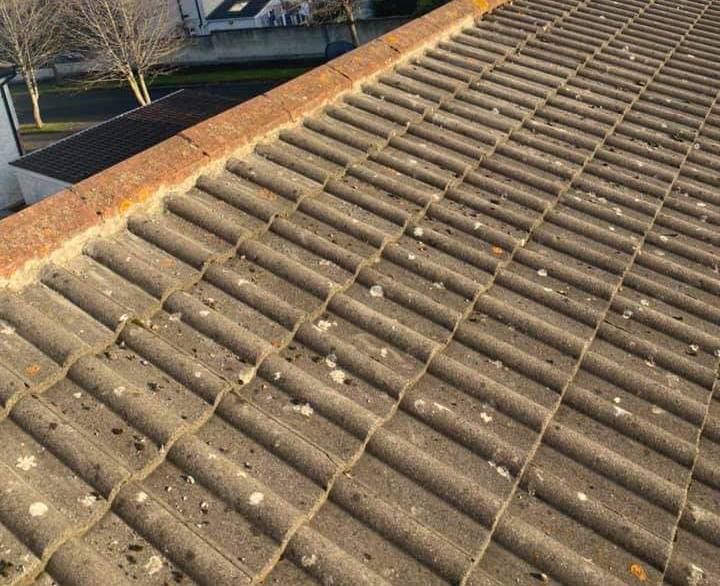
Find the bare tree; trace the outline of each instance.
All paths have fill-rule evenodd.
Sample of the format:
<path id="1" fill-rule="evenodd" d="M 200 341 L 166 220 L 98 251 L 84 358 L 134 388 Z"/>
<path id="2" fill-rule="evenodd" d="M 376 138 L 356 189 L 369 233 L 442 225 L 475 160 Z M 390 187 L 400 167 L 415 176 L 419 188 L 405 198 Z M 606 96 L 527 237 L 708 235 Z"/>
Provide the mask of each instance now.
<path id="1" fill-rule="evenodd" d="M 337 22 L 345 22 L 349 28 L 353 43 L 356 47 L 361 45 L 357 28 L 356 13 L 357 9 L 364 0 L 300 0 L 295 3 L 299 6 L 305 4 L 309 7 L 311 23 Z"/>
<path id="2" fill-rule="evenodd" d="M 0 61 L 4 60 L 12 63 L 18 68 L 25 82 L 32 105 L 35 124 L 38 128 L 44 126 L 39 105 L 40 95 L 37 79 L 37 70 L 51 62 L 58 52 L 62 41 L 61 23 L 56 3 L 50 0 L 0 0 Z"/>
<path id="3" fill-rule="evenodd" d="M 72 24 L 78 46 L 91 60 L 90 82 L 119 81 L 128 84 L 140 105 L 147 105 L 152 101 L 148 88 L 150 78 L 167 68 L 168 59 L 184 46 L 184 35 L 172 17 L 168 0 L 69 0 L 69 20 Z"/>

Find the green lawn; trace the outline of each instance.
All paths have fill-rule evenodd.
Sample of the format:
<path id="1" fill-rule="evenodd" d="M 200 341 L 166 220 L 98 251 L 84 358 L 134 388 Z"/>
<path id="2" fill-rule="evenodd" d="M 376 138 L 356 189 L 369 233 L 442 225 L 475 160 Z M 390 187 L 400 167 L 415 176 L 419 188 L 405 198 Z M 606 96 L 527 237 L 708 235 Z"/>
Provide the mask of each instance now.
<path id="1" fill-rule="evenodd" d="M 84 126 L 82 123 L 70 122 L 56 122 L 52 123 L 45 123 L 43 127 L 39 129 L 33 124 L 20 124 L 20 130 L 21 134 L 31 134 L 52 133 L 71 132 Z"/>

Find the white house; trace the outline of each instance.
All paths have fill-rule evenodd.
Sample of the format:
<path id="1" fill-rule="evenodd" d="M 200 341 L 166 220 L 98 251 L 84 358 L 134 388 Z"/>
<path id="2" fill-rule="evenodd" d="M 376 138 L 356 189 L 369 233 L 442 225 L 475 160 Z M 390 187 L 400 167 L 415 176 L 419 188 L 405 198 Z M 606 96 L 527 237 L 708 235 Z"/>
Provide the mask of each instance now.
<path id="1" fill-rule="evenodd" d="M 216 5 L 213 10 L 209 11 L 206 20 L 205 30 L 209 33 L 220 30 L 226 30 L 269 27 L 276 26 L 287 26 L 295 24 L 301 24 L 299 8 L 294 6 L 290 11 L 286 10 L 282 0 L 224 0 L 216 1 L 211 3 Z"/>
<path id="2" fill-rule="evenodd" d="M 175 11 L 182 26 L 192 35 L 208 35 L 215 31 L 300 25 L 306 22 L 310 13 L 310 2 L 294 0 L 167 0 L 176 5 Z M 370 0 L 359 3 L 358 16 L 364 18 L 371 17 Z"/>
<path id="3" fill-rule="evenodd" d="M 248 28 L 261 28 L 277 26 L 293 26 L 305 24 L 311 16 L 311 3 L 307 0 L 205 0 L 206 14 L 204 28 L 205 33 L 228 30 Z M 355 5 L 355 18 L 364 19 L 372 17 L 373 13 L 371 0 L 362 0 Z"/>
<path id="4" fill-rule="evenodd" d="M 22 149 L 18 132 L 18 123 L 12 101 L 8 83 L 15 75 L 15 70 L 7 64 L 0 62 L 0 216 L 15 206 L 23 203 L 23 198 L 15 174 L 7 164 L 22 155 Z"/>
<path id="5" fill-rule="evenodd" d="M 206 6 L 212 4 L 212 0 L 167 0 L 176 6 L 175 14 L 177 15 L 178 23 L 191 35 L 198 35 L 205 34 L 204 30 L 207 12 Z M 218 4 L 222 0 L 214 0 Z"/>

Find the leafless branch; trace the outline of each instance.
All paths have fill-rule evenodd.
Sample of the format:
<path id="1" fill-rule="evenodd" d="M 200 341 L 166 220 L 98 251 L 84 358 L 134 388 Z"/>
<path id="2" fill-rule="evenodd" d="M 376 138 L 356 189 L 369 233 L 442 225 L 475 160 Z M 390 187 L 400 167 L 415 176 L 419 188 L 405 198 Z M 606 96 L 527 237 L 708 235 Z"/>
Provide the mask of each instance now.
<path id="1" fill-rule="evenodd" d="M 69 18 L 78 46 L 91 61 L 90 82 L 109 81 L 121 81 L 129 85 L 139 103 L 144 106 L 152 100 L 146 85 L 151 77 L 168 68 L 168 60 L 183 47 L 185 40 L 181 29 L 175 25 L 170 13 L 170 3 L 166 0 L 69 0 Z"/>
<path id="2" fill-rule="evenodd" d="M 356 24 L 356 11 L 363 0 L 291 0 L 290 5 L 297 7 L 307 4 L 309 6 L 310 14 L 309 19 L 311 23 L 343 22 L 348 25 L 353 41 L 356 46 L 360 46 L 360 41 Z"/>
<path id="3" fill-rule="evenodd" d="M 31 99 L 36 126 L 41 128 L 43 124 L 39 106 L 39 90 L 36 76 L 37 70 L 51 62 L 60 49 L 63 34 L 56 2 L 52 0 L 0 0 L 0 61 L 7 61 L 15 65 L 22 74 Z"/>

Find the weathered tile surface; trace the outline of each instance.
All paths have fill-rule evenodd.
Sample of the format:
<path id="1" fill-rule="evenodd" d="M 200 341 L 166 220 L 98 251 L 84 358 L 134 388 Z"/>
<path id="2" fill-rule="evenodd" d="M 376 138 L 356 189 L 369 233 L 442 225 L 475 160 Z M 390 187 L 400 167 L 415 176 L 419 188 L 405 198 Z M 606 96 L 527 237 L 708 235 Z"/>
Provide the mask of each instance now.
<path id="1" fill-rule="evenodd" d="M 720 584 L 720 418 L 718 378 L 720 351 L 720 208 L 719 7 L 707 0 L 549 0 L 542 4 L 517 0 L 458 30 L 243 157 L 231 159 L 220 173 L 202 176 L 188 193 L 168 196 L 160 213 L 132 216 L 122 233 L 90 243 L 80 255 L 46 268 L 36 283 L 0 298 L 0 584 L 349 584 L 665 584 L 694 586 Z M 271 96 L 294 117 L 324 103 L 323 88 L 284 89 Z M 368 61 L 348 59 L 311 76 L 345 88 L 356 67 L 377 71 Z M 231 151 L 233 118 L 216 120 L 220 141 L 194 139 L 210 153 Z M 387 46 L 408 50 L 419 44 L 402 32 L 373 45 L 373 54 L 396 63 Z M 452 10 L 476 10 L 481 3 L 456 2 L 437 17 L 458 20 Z M 437 36 L 439 23 L 423 18 L 413 29 Z"/>

